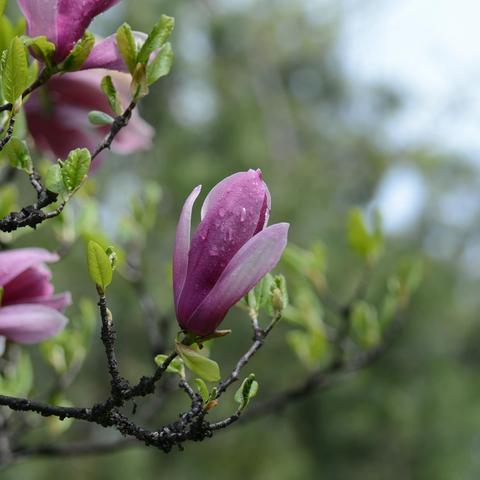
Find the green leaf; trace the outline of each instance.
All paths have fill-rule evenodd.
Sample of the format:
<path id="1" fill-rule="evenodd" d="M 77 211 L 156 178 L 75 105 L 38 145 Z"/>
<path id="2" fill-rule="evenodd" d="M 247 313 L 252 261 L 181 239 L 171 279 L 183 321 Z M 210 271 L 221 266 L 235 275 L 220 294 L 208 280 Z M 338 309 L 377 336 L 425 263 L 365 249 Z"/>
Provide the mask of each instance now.
<path id="1" fill-rule="evenodd" d="M 10 43 L 7 53 L 4 67 L 3 68 L 3 76 L 2 80 L 3 84 L 3 93 L 6 101 L 15 104 L 18 99 L 21 98 L 23 91 L 29 86 L 29 70 L 26 50 L 24 45 L 20 38 L 15 37 Z"/>
<path id="2" fill-rule="evenodd" d="M 328 357 L 329 349 L 328 340 L 325 331 L 322 329 L 311 329 L 307 331 L 294 330 L 287 333 L 286 338 L 287 342 L 303 364 L 308 368 L 314 369 L 319 367 Z"/>
<path id="3" fill-rule="evenodd" d="M 109 115 L 103 112 L 94 110 L 94 111 L 89 112 L 88 117 L 89 120 L 91 124 L 96 125 L 112 125 L 114 121 L 114 119 Z"/>
<path id="4" fill-rule="evenodd" d="M 162 15 L 158 23 L 154 27 L 141 48 L 137 58 L 137 63 L 147 64 L 151 53 L 163 46 L 170 36 L 174 28 L 174 18 L 164 15 Z"/>
<path id="5" fill-rule="evenodd" d="M 264 276 L 256 286 L 247 294 L 247 303 L 250 308 L 258 312 L 261 308 L 266 306 L 270 300 L 271 292 L 271 287 L 274 281 L 273 276 L 269 273 Z"/>
<path id="6" fill-rule="evenodd" d="M 347 231 L 350 247 L 358 254 L 369 261 L 375 261 L 380 254 L 383 246 L 383 237 L 380 226 L 380 220 L 378 215 L 376 216 L 376 220 L 373 232 L 370 232 L 366 227 L 362 213 L 359 208 L 355 208 L 349 214 Z"/>
<path id="7" fill-rule="evenodd" d="M 47 66 L 51 66 L 52 61 L 56 48 L 55 44 L 49 41 L 46 36 L 39 36 L 32 38 L 28 38 L 28 37 L 24 39 L 25 45 L 31 49 L 34 53 L 36 57 L 40 58 Z"/>
<path id="8" fill-rule="evenodd" d="M 9 395 L 14 396 L 27 397 L 33 385 L 33 369 L 30 357 L 24 350 L 20 350 L 16 363 L 10 368 L 5 369 L 0 376 L 0 391 L 2 395 Z"/>
<path id="9" fill-rule="evenodd" d="M 352 338 L 360 347 L 368 349 L 377 345 L 381 339 L 381 330 L 376 309 L 371 305 L 366 302 L 361 300 L 354 303 L 350 317 L 351 334 Z"/>
<path id="10" fill-rule="evenodd" d="M 94 35 L 90 32 L 85 32 L 82 38 L 77 42 L 72 50 L 63 62 L 61 66 L 61 70 L 66 72 L 78 70 L 82 65 L 88 57 L 95 44 L 95 39 Z"/>
<path id="11" fill-rule="evenodd" d="M 292 270 L 310 280 L 318 291 L 323 291 L 326 283 L 325 277 L 327 265 L 327 254 L 325 245 L 318 241 L 313 244 L 309 250 L 301 248 L 293 244 L 288 245 L 281 260 Z"/>
<path id="12" fill-rule="evenodd" d="M 15 36 L 15 29 L 9 19 L 5 16 L 0 16 L 0 52 L 1 52 L 7 49 L 11 41 Z"/>
<path id="13" fill-rule="evenodd" d="M 90 167 L 91 159 L 90 151 L 84 148 L 74 150 L 70 153 L 67 159 L 63 164 L 61 170 L 63 181 L 68 191 L 72 192 L 77 189 L 86 177 Z"/>
<path id="14" fill-rule="evenodd" d="M 147 84 L 150 85 L 154 83 L 162 77 L 168 75 L 171 69 L 174 57 L 172 48 L 170 43 L 166 43 L 166 44 L 162 46 L 156 55 L 153 61 L 148 64 L 147 69 Z"/>
<path id="15" fill-rule="evenodd" d="M 168 373 L 178 374 L 181 378 L 185 378 L 185 372 L 184 363 L 182 358 L 176 357 L 171 362 L 165 371 Z M 167 358 L 169 356 L 164 354 L 160 354 L 155 356 L 154 360 L 157 366 L 161 366 Z"/>
<path id="16" fill-rule="evenodd" d="M 104 291 L 110 284 L 112 280 L 112 267 L 108 256 L 102 247 L 97 243 L 93 241 L 89 241 L 87 251 L 87 257 L 89 273 L 93 281 Z"/>
<path id="17" fill-rule="evenodd" d="M 101 82 L 101 88 L 108 100 L 111 110 L 117 115 L 121 115 L 123 108 L 120 101 L 114 84 L 112 80 L 111 76 L 105 76 Z"/>
<path id="18" fill-rule="evenodd" d="M 0 190 L 0 218 L 3 218 L 11 212 L 17 209 L 17 205 L 18 191 L 15 186 L 11 185 L 4 185 Z"/>
<path id="19" fill-rule="evenodd" d="M 119 27 L 116 33 L 116 40 L 118 49 L 130 73 L 134 72 L 137 62 L 137 49 L 133 33 L 130 26 L 126 23 L 125 23 Z"/>
<path id="20" fill-rule="evenodd" d="M 45 184 L 46 188 L 52 192 L 63 195 L 67 190 L 65 186 L 60 165 L 58 163 L 53 165 L 48 168 L 45 180 Z"/>
<path id="21" fill-rule="evenodd" d="M 176 350 L 183 360 L 187 368 L 205 380 L 211 382 L 215 382 L 220 380 L 220 370 L 218 364 L 214 361 L 202 355 L 190 347 L 180 343 L 176 343 Z"/>
<path id="22" fill-rule="evenodd" d="M 198 391 L 200 394 L 204 403 L 206 403 L 209 401 L 210 397 L 209 391 L 207 386 L 205 382 L 201 379 L 197 378 L 193 381 L 195 381 Z"/>
<path id="23" fill-rule="evenodd" d="M 236 392 L 234 397 L 235 401 L 239 404 L 239 409 L 242 410 L 246 407 L 251 399 L 256 396 L 259 387 L 258 383 L 255 379 L 255 375 L 252 373 L 243 381 L 241 386 Z"/>
<path id="24" fill-rule="evenodd" d="M 5 145 L 4 150 L 10 162 L 13 167 L 24 171 L 28 173 L 32 173 L 32 163 L 29 151 L 27 146 L 24 142 L 19 139 L 14 137 Z"/>
<path id="25" fill-rule="evenodd" d="M 138 64 L 132 77 L 132 82 L 130 88 L 130 92 L 134 100 L 137 101 L 147 95 L 149 91 L 147 83 L 146 66 L 142 64 Z"/>
<path id="26" fill-rule="evenodd" d="M 0 0 L 0 16 L 2 16 L 4 14 L 7 3 L 7 0 Z"/>

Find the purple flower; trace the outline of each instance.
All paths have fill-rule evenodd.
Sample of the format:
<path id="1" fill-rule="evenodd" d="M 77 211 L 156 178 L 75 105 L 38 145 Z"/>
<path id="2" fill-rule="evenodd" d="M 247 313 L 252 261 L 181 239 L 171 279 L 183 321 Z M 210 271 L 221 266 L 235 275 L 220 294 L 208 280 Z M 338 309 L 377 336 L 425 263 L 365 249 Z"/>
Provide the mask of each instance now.
<path id="1" fill-rule="evenodd" d="M 45 35 L 56 47 L 54 62 L 58 63 L 65 59 L 77 41 L 81 38 L 93 19 L 93 18 L 115 5 L 120 0 L 18 0 L 20 8 L 27 21 L 28 35 L 32 37 Z"/>
<path id="2" fill-rule="evenodd" d="M 60 312 L 71 302 L 69 293 L 54 295 L 54 288 L 50 281 L 51 275 L 50 271 L 45 267 L 44 263 L 58 261 L 58 256 L 45 250 L 36 248 L 26 248 L 0 252 L 0 287 L 3 291 L 0 303 L 0 336 L 19 343 L 35 343 L 46 339 L 58 333 L 67 324 L 67 318 Z"/>
<path id="3" fill-rule="evenodd" d="M 127 74 L 96 69 L 80 72 L 70 73 L 54 77 L 45 86 L 31 94 L 29 100 L 25 105 L 25 109 L 28 128 L 38 148 L 42 151 L 51 154 L 55 157 L 65 159 L 70 151 L 76 148 L 85 147 L 92 151 L 108 132 L 109 126 L 92 126 L 88 120 L 88 113 L 93 110 L 98 110 L 113 115 L 106 98 L 100 88 L 100 81 L 107 73 L 111 75 L 117 88 L 120 97 L 126 106 L 128 99 L 128 91 L 131 77 Z M 128 125 L 119 132 L 112 145 L 112 150 L 118 153 L 127 154 L 150 148 L 153 136 L 153 128 L 134 111 Z"/>
<path id="4" fill-rule="evenodd" d="M 270 209 L 270 195 L 260 170 L 250 170 L 231 175 L 215 186 L 207 196 L 201 209 L 201 220 L 190 242 L 191 216 L 193 205 L 201 190 L 200 186 L 196 187 L 185 202 L 177 228 L 173 260 L 173 281 L 174 299 L 178 323 L 184 330 L 204 336 L 213 332 L 221 322 L 230 308 L 260 281 L 278 262 L 286 246 L 289 224 L 285 223 L 276 224 L 266 228 Z"/>

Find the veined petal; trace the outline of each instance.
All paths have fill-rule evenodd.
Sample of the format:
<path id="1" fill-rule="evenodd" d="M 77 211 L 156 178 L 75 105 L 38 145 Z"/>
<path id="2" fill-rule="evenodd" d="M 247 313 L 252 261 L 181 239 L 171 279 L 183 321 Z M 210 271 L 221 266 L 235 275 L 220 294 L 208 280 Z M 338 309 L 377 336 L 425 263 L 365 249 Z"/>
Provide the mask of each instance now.
<path id="1" fill-rule="evenodd" d="M 188 197 L 183 207 L 177 227 L 173 258 L 173 280 L 174 300 L 176 308 L 182 291 L 184 286 L 188 267 L 188 260 L 190 245 L 191 217 L 194 203 L 201 190 L 201 186 L 197 186 Z"/>
<path id="2" fill-rule="evenodd" d="M 260 279 L 276 266 L 287 244 L 289 223 L 280 223 L 271 226 L 257 234 L 241 248 L 229 263 L 213 288 L 189 319 L 182 327 L 199 335 L 206 335 L 214 331 L 231 307 L 236 303 L 258 283 Z"/>
<path id="3" fill-rule="evenodd" d="M 18 0 L 19 6 L 27 22 L 27 30 L 30 37 L 45 35 L 52 43 L 57 44 L 57 24 L 56 20 L 58 11 L 58 0 Z"/>
<path id="4" fill-rule="evenodd" d="M 36 248 L 25 248 L 23 249 L 17 249 L 0 253 L 0 286 L 4 286 L 11 280 L 16 277 L 29 268 L 37 264 L 47 262 L 54 262 L 59 260 L 59 256 L 44 249 Z"/>
<path id="5" fill-rule="evenodd" d="M 224 269 L 241 247 L 253 237 L 256 232 L 263 209 L 266 193 L 266 186 L 259 171 L 249 170 L 231 176 L 219 183 L 207 197 L 203 210 L 204 215 L 192 238 L 188 262 L 188 270 L 182 295 L 178 303 L 178 317 L 187 319 L 200 304 L 217 282 Z"/>
<path id="6" fill-rule="evenodd" d="M 46 339 L 57 334 L 67 323 L 67 318 L 56 310 L 42 305 L 14 305 L 0 308 L 0 334 L 15 342 L 22 343 L 35 343 Z"/>

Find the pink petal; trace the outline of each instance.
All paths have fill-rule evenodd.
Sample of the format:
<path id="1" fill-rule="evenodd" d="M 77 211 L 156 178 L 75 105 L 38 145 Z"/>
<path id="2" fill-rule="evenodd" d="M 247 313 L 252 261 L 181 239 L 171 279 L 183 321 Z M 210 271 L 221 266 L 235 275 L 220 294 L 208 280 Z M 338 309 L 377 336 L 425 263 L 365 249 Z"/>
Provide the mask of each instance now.
<path id="1" fill-rule="evenodd" d="M 173 258 L 173 285 L 175 306 L 176 308 L 184 285 L 188 267 L 188 257 L 190 245 L 191 218 L 193 206 L 201 190 L 201 186 L 197 186 L 187 198 L 183 207 L 177 227 Z"/>
<path id="2" fill-rule="evenodd" d="M 83 70 L 101 68 L 111 70 L 115 70 L 125 72 L 129 71 L 118 49 L 116 41 L 116 34 L 114 34 L 96 43 L 89 56 L 80 68 Z M 147 37 L 146 33 L 140 32 L 133 32 L 137 44 L 140 45 L 144 43 Z"/>
<path id="3" fill-rule="evenodd" d="M 11 280 L 16 277 L 29 268 L 35 265 L 46 262 L 54 262 L 59 260 L 58 255 L 43 249 L 37 248 L 25 248 L 23 249 L 17 249 L 0 253 L 0 286 L 4 286 Z"/>
<path id="4" fill-rule="evenodd" d="M 155 131 L 152 126 L 142 119 L 136 110 L 132 115 L 132 116 L 127 126 L 120 131 L 112 144 L 112 151 L 125 155 L 139 151 L 144 151 L 150 149 L 153 143 L 153 139 Z"/>
<path id="5" fill-rule="evenodd" d="M 51 296 L 54 290 L 53 286 L 50 282 L 51 277 L 51 273 L 49 269 L 43 265 L 36 265 L 27 269 L 4 285 L 4 295 L 2 301 L 2 305 L 7 305 L 23 303 L 34 297 L 44 297 Z"/>
<path id="6" fill-rule="evenodd" d="M 280 259 L 287 243 L 289 224 L 281 223 L 269 227 L 256 235 L 240 249 L 227 266 L 214 287 L 190 318 L 186 325 L 180 326 L 199 335 L 206 335 L 214 331 L 231 307 L 236 303 L 258 283 L 262 277 L 274 268 Z"/>
<path id="7" fill-rule="evenodd" d="M 24 304 L 36 304 L 45 306 L 60 311 L 62 311 L 71 304 L 71 295 L 68 291 L 60 294 L 47 296 L 35 297 L 30 298 L 24 301 Z"/>
<path id="8" fill-rule="evenodd" d="M 42 305 L 14 305 L 0 308 L 0 334 L 15 342 L 22 343 L 35 343 L 46 339 L 55 335 L 64 328 L 68 320 L 64 315 L 53 309 Z"/>
<path id="9" fill-rule="evenodd" d="M 57 25 L 56 21 L 58 8 L 58 0 L 18 0 L 18 3 L 23 15 L 25 16 L 27 23 L 27 29 L 29 37 L 34 37 L 44 35 L 52 42 L 56 44 L 57 42 Z"/>
<path id="10" fill-rule="evenodd" d="M 115 5 L 120 0 L 58 0 L 58 6 L 56 22 L 57 24 L 57 51 L 55 57 L 57 61 L 63 60 L 83 34 L 90 24 L 94 17 Z"/>

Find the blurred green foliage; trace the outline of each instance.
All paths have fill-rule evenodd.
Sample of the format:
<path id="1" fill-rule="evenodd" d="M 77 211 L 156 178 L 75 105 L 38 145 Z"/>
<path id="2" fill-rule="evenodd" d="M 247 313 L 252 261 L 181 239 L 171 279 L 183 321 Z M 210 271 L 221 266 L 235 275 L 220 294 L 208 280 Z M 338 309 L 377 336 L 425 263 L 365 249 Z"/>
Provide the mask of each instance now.
<path id="1" fill-rule="evenodd" d="M 439 214 L 439 203 L 456 192 L 478 194 L 478 172 L 460 158 L 440 153 L 436 146 L 424 144 L 410 149 L 395 149 L 386 141 L 382 127 L 404 100 L 389 85 L 355 88 L 354 79 L 344 76 L 338 32 L 348 10 L 326 3 L 322 18 L 310 18 L 301 1 L 259 0 L 249 2 L 203 1 L 126 0 L 116 16 L 104 16 L 107 33 L 126 19 L 134 29 L 149 31 L 152 20 L 164 13 L 176 17 L 176 29 L 171 40 L 176 56 L 171 74 L 154 86 L 140 110 L 158 132 L 152 152 L 122 157 L 110 156 L 96 176 L 96 193 L 102 201 L 102 210 L 91 212 L 88 221 L 103 226 L 107 244 L 128 240 L 136 248 L 135 223 L 146 222 L 154 233 L 137 241 L 148 253 L 142 265 L 147 285 L 156 301 L 172 318 L 172 341 L 175 330 L 168 269 L 176 221 L 184 199 L 197 183 L 209 188 L 226 175 L 246 168 L 261 168 L 273 196 L 272 222 L 290 221 L 292 244 L 282 265 L 287 274 L 301 269 L 315 292 L 331 293 L 340 304 L 349 299 L 358 286 L 373 278 L 365 301 L 376 299 L 377 311 L 368 303 L 356 304 L 353 312 L 360 345 L 373 344 L 397 305 L 418 282 L 418 271 L 405 260 L 398 276 L 390 277 L 400 258 L 413 253 L 423 259 L 424 279 L 408 311 L 405 324 L 388 354 L 369 370 L 349 377 L 329 390 L 297 402 L 280 414 L 235 427 L 203 443 L 186 445 L 186 451 L 167 455 L 144 447 L 92 458 L 37 459 L 17 464 L 1 474 L 4 480 L 61 478 L 114 480 L 163 478 L 296 479 L 420 479 L 425 480 L 477 479 L 480 474 L 480 411 L 478 293 L 478 268 L 466 261 L 479 242 L 478 218 L 466 223 L 450 222 Z M 286 318 L 250 366 L 261 386 L 255 401 L 298 380 L 301 373 L 329 358 L 325 327 L 334 320 L 316 297 L 292 283 Z M 384 174 L 395 166 L 414 168 L 427 187 L 426 203 L 414 227 L 386 240 L 382 255 L 376 227 L 363 229 L 355 212 L 347 235 L 346 220 L 352 207 L 367 206 Z M 120 364 L 130 379 L 146 372 L 153 364 L 135 293 L 119 275 L 111 289 L 110 307 L 117 321 Z M 67 393 L 70 400 L 82 405 L 103 398 L 108 384 L 101 345 L 95 339 L 84 369 Z M 58 289 L 71 289 L 75 299 L 96 297 L 88 280 L 84 246 L 77 243 L 60 264 L 53 267 Z M 242 312 L 232 312 L 224 325 L 234 333 L 214 344 L 213 355 L 225 371 L 247 347 L 251 334 Z M 42 227 L 36 235 L 22 233 L 16 245 L 41 244 L 57 248 L 52 225 Z M 135 214 L 137 202 L 152 202 L 159 201 L 155 226 L 150 211 L 144 219 Z M 90 427 L 78 424 L 66 434 L 72 440 L 89 437 Z M 360 96 L 371 109 L 359 116 L 353 108 Z M 160 421 L 176 413 L 174 401 L 159 412 Z M 72 228 L 83 228 L 75 222 L 88 214 L 72 209 Z M 36 374 L 48 378 L 47 367 L 35 361 Z M 16 202 L 14 193 L 2 189 L 3 202 Z M 163 191 L 151 194 L 150 181 L 158 181 Z M 377 259 L 374 266 L 366 268 L 362 256 Z M 230 413 L 235 407 L 231 397 L 223 409 Z M 99 434 L 107 441 L 112 434 L 106 431 Z M 357 245 L 360 256 L 348 248 Z"/>

